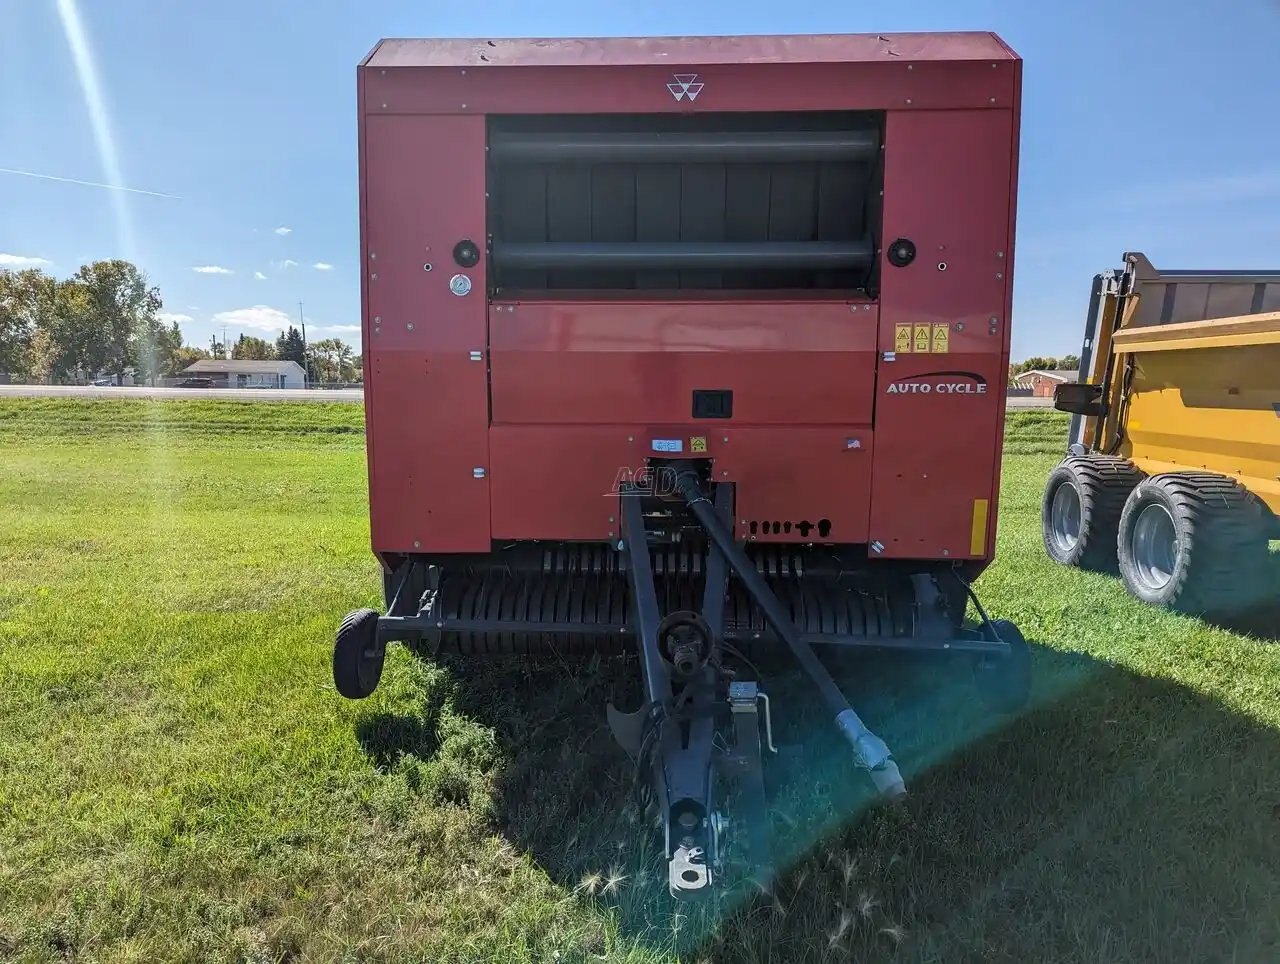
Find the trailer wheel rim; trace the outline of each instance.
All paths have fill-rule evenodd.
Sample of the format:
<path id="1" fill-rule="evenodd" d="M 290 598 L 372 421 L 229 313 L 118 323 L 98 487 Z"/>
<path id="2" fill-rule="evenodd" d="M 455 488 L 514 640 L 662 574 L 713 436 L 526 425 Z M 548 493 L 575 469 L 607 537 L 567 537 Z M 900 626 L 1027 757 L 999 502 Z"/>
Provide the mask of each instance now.
<path id="1" fill-rule="evenodd" d="M 1073 551 L 1079 542 L 1081 529 L 1081 506 L 1079 494 L 1075 486 L 1068 482 L 1064 482 L 1055 489 L 1050 508 L 1050 535 L 1055 546 L 1061 553 L 1067 554 Z"/>
<path id="2" fill-rule="evenodd" d="M 1178 551 L 1176 531 L 1172 517 L 1166 507 L 1154 502 L 1141 510 L 1135 523 L 1131 540 L 1132 557 L 1138 581 L 1149 591 L 1158 592 L 1164 589 L 1172 580 L 1176 566 Z"/>

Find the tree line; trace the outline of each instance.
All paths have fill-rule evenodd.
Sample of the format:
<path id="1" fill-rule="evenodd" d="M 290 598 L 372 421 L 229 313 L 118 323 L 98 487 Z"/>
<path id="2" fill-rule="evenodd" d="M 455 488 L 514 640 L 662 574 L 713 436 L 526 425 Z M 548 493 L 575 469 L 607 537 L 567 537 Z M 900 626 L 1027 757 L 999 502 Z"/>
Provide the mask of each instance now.
<path id="1" fill-rule="evenodd" d="M 359 360 L 351 346 L 334 337 L 305 345 L 301 333 L 291 325 L 274 343 L 258 337 L 241 335 L 229 348 L 213 339 L 208 349 L 186 345 L 178 323 L 160 319 L 163 302 L 157 287 L 150 285 L 145 274 L 129 261 L 114 259 L 86 264 L 70 277 L 62 280 L 35 268 L 18 271 L 0 270 L 0 371 L 16 381 L 45 382 L 80 382 L 106 375 L 118 382 L 130 374 L 136 382 L 153 384 L 162 377 L 175 376 L 197 360 L 215 358 L 246 360 L 293 360 L 304 367 L 313 381 L 359 381 Z"/>

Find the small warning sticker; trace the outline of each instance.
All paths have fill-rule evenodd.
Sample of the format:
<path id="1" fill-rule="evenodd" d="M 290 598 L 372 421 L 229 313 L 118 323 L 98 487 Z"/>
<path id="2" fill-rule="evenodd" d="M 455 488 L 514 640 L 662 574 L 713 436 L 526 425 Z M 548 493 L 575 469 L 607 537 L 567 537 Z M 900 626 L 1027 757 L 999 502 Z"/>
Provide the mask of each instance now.
<path id="1" fill-rule="evenodd" d="M 932 327 L 932 353 L 949 353 L 949 341 L 950 327 L 949 323 L 935 323 Z"/>
<path id="2" fill-rule="evenodd" d="M 707 453 L 707 437 L 690 437 L 690 453 Z"/>
<path id="3" fill-rule="evenodd" d="M 930 353 L 931 349 L 931 325 L 927 324 L 916 324 L 914 327 L 914 344 L 913 351 L 916 353 Z"/>
<path id="4" fill-rule="evenodd" d="M 895 328 L 895 351 L 900 354 L 910 353 L 912 349 L 912 325 L 908 324 L 898 324 Z"/>

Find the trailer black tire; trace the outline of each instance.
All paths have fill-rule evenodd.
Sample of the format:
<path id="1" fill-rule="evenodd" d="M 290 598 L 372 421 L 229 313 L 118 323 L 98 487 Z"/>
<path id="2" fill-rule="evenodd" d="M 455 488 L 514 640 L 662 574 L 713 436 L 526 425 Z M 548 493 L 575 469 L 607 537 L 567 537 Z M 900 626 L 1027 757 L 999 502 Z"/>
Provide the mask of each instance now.
<path id="1" fill-rule="evenodd" d="M 1117 536 L 1121 514 L 1129 494 L 1142 479 L 1142 473 L 1126 459 L 1099 455 L 1069 456 L 1054 469 L 1046 484 L 1042 505 L 1042 534 L 1046 551 L 1050 558 L 1061 564 L 1096 571 L 1115 571 L 1117 559 Z M 1062 521 L 1064 515 L 1070 518 L 1074 511 L 1074 524 Z"/>
<path id="2" fill-rule="evenodd" d="M 1006 620 L 995 620 L 990 624 L 1010 649 L 1006 656 L 981 656 L 974 662 L 974 680 L 980 695 L 987 706 L 998 713 L 1009 714 L 1021 710 L 1028 703 L 1032 681 L 1032 673 L 1030 649 L 1022 633 L 1014 623 Z"/>
<path id="3" fill-rule="evenodd" d="M 1230 478 L 1205 471 L 1156 475 L 1138 485 L 1127 500 L 1120 522 L 1118 541 L 1120 573 L 1127 589 L 1138 600 L 1187 614 L 1224 618 L 1238 617 L 1262 600 L 1269 571 L 1268 535 L 1273 522 L 1270 511 L 1249 491 Z"/>
<path id="4" fill-rule="evenodd" d="M 332 665 L 334 685 L 340 694 L 348 699 L 362 699 L 372 694 L 380 681 L 385 657 L 385 645 L 379 645 L 377 638 L 378 612 L 366 608 L 352 611 L 345 617 L 336 634 Z"/>

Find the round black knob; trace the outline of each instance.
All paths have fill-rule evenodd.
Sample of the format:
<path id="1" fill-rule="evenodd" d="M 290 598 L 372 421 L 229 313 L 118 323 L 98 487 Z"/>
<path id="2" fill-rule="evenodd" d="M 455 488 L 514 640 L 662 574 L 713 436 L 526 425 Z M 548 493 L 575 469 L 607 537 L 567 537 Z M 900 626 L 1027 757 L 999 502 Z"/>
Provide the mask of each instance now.
<path id="1" fill-rule="evenodd" d="M 476 265 L 480 258 L 480 252 L 478 246 L 472 241 L 467 238 L 458 242 L 453 249 L 453 258 L 460 267 L 470 268 Z"/>
<path id="2" fill-rule="evenodd" d="M 896 267 L 905 267 L 915 260 L 917 252 L 916 246 L 911 240 L 900 238 L 892 243 L 888 249 L 887 256 L 890 263 Z"/>

